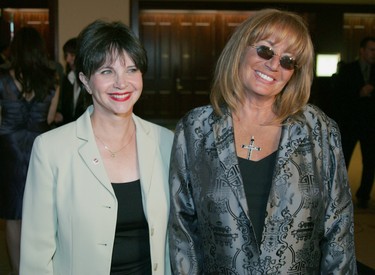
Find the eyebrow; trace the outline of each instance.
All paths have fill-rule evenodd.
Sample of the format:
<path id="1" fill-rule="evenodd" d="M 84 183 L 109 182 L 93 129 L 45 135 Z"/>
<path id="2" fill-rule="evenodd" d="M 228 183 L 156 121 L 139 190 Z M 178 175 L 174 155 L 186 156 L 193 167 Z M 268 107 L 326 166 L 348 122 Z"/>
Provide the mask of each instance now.
<path id="1" fill-rule="evenodd" d="M 272 46 L 273 46 L 277 43 L 276 42 L 268 40 L 264 40 L 267 42 Z"/>

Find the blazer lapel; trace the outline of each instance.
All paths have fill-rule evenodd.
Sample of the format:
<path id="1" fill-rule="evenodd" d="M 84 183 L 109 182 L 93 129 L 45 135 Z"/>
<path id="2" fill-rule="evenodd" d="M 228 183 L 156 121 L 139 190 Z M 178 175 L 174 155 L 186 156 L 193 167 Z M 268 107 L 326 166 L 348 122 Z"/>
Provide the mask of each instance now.
<path id="1" fill-rule="evenodd" d="M 213 127 L 214 131 L 213 135 L 217 150 L 218 156 L 228 182 L 243 211 L 249 219 L 249 213 L 243 183 L 239 168 L 238 159 L 236 153 L 235 145 L 234 140 L 233 121 L 229 110 L 226 110 L 224 115 L 219 118 L 214 124 Z M 229 166 L 225 166 L 228 162 Z"/>
<path id="2" fill-rule="evenodd" d="M 142 122 L 142 120 L 137 117 L 138 116 L 133 115 L 133 119 L 135 123 L 136 127 L 136 140 L 137 144 L 138 162 L 142 165 L 139 165 L 140 173 L 140 180 L 145 192 L 148 193 L 150 189 L 154 166 L 156 149 L 157 149 L 154 141 L 150 135 L 151 131 L 150 126 Z"/>
<path id="3" fill-rule="evenodd" d="M 291 158 L 291 156 L 304 140 L 307 134 L 305 127 L 304 129 L 305 121 L 301 116 L 297 116 L 293 121 L 291 119 L 287 119 L 283 127 L 280 140 L 280 144 L 278 149 L 277 158 L 277 164 L 275 169 L 278 169 L 273 173 L 275 174 L 283 167 L 287 160 Z"/>
<path id="4" fill-rule="evenodd" d="M 82 159 L 82 160 L 102 185 L 112 193 L 114 192 L 105 170 L 103 162 L 96 144 L 91 124 L 90 116 L 93 110 L 93 106 L 89 106 L 83 115 L 77 119 L 76 123 L 77 127 L 77 138 L 81 140 L 83 144 L 78 147 L 78 152 Z"/>

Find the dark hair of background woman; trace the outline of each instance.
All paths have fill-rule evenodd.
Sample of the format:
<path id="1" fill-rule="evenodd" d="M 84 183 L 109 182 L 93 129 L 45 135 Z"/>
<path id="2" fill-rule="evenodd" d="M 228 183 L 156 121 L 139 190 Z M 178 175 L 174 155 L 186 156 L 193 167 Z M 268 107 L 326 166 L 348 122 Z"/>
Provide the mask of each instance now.
<path id="1" fill-rule="evenodd" d="M 42 101 L 49 92 L 50 89 L 54 89 L 54 86 L 57 82 L 55 71 L 52 67 L 47 54 L 45 43 L 39 32 L 35 28 L 29 27 L 23 27 L 16 33 L 11 43 L 10 50 L 11 67 L 14 69 L 16 78 L 22 86 L 22 94 L 27 94 L 33 92 L 35 93 L 35 99 Z"/>

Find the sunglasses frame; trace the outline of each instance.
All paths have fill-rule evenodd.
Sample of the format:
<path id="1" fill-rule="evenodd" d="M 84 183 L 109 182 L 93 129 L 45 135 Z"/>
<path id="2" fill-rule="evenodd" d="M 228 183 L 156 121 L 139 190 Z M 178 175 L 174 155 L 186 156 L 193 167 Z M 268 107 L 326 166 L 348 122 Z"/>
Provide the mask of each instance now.
<path id="1" fill-rule="evenodd" d="M 280 55 L 276 53 L 275 52 L 271 47 L 264 45 L 251 45 L 252 48 L 256 49 L 257 55 L 261 58 L 265 60 L 269 60 L 273 58 L 274 56 L 278 56 L 279 58 L 279 63 L 282 68 L 288 70 L 293 70 L 297 68 L 298 68 L 298 66 L 294 58 L 291 57 L 287 55 Z M 290 61 L 293 61 L 292 67 L 288 67 L 288 64 L 290 64 Z M 270 52 L 273 54 L 270 56 L 267 55 L 267 58 L 264 54 L 268 54 L 268 52 Z M 261 52 L 261 51 L 263 50 L 263 56 Z"/>

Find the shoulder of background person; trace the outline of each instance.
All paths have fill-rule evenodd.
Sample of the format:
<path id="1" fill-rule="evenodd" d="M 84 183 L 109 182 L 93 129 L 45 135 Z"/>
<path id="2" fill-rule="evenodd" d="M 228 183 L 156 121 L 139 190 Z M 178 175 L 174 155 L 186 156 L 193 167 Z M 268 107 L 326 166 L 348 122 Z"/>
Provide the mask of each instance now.
<path id="1" fill-rule="evenodd" d="M 342 65 L 342 71 L 359 70 L 360 70 L 360 64 L 359 60 L 354 60 L 354 61 L 346 63 L 347 64 Z"/>
<path id="2" fill-rule="evenodd" d="M 0 64 L 0 69 L 2 69 L 9 70 L 11 67 L 11 65 L 9 61 L 7 60 L 6 60 Z"/>

